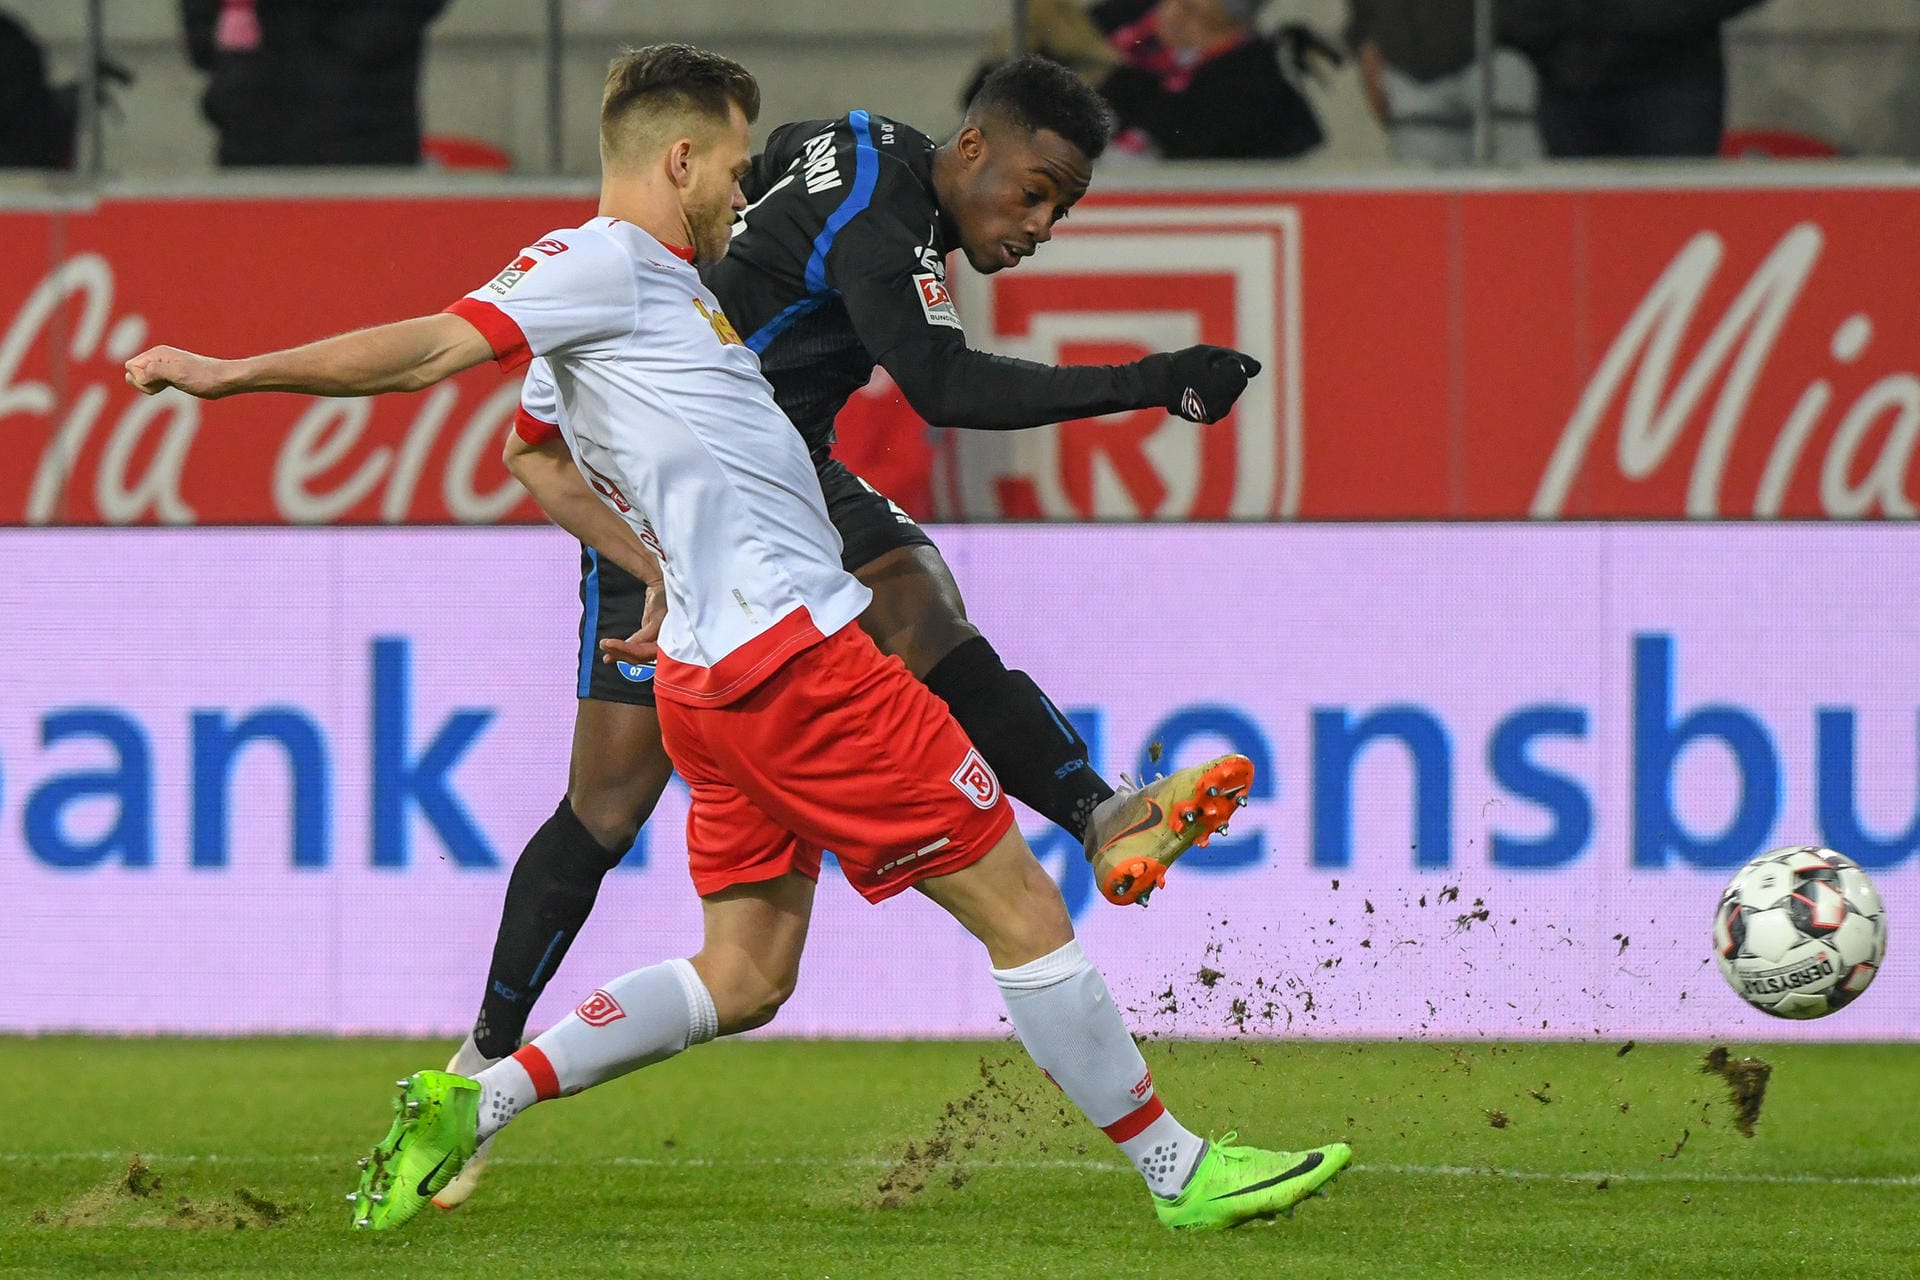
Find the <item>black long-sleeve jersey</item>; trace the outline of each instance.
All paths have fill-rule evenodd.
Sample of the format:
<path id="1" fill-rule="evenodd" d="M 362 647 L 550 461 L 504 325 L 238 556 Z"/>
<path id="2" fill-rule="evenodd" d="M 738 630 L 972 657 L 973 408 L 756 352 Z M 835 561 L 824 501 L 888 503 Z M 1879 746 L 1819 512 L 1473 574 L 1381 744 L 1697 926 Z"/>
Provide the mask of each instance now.
<path id="1" fill-rule="evenodd" d="M 938 205 L 932 178 L 935 143 L 910 126 L 857 110 L 839 119 L 793 122 L 776 128 L 742 184 L 750 205 L 735 227 L 730 252 L 702 273 L 750 348 L 758 354 L 777 401 L 818 459 L 832 447 L 834 418 L 852 394 L 867 383 L 876 364 L 885 367 L 916 412 L 933 425 L 969 428 L 1021 428 L 1166 402 L 1165 376 L 1156 364 L 1055 367 L 971 351 L 945 284 L 945 259 L 957 238 Z"/>

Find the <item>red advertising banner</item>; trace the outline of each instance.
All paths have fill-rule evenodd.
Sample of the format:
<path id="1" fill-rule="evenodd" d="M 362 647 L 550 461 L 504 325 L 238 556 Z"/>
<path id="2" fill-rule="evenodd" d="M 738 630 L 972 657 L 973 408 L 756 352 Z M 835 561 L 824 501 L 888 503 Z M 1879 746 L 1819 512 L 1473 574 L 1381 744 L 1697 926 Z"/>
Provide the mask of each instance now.
<path id="1" fill-rule="evenodd" d="M 846 461 L 918 515 L 951 519 L 1845 518 L 1914 516 L 1911 476 L 1920 430 L 1920 319 L 1907 298 L 1920 274 L 1920 190 L 1900 186 L 1629 189 L 1289 190 L 1097 190 L 1038 256 L 990 278 L 955 267 L 953 294 L 975 345 L 1052 362 L 1110 362 L 1203 340 L 1240 346 L 1267 367 L 1228 421 L 1202 428 L 1150 410 L 1022 433 L 927 432 L 882 373 L 841 417 Z M 0 285 L 0 428 L 11 461 L 0 473 L 0 524 L 488 523 L 537 519 L 498 457 L 518 386 L 485 367 L 424 393 L 362 401 L 263 395 L 205 404 L 172 394 L 145 400 L 123 384 L 120 362 L 153 341 L 233 355 L 436 309 L 493 275 L 519 246 L 590 214 L 588 202 L 556 197 L 108 199 L 86 208 L 0 214 L 19 261 Z"/>

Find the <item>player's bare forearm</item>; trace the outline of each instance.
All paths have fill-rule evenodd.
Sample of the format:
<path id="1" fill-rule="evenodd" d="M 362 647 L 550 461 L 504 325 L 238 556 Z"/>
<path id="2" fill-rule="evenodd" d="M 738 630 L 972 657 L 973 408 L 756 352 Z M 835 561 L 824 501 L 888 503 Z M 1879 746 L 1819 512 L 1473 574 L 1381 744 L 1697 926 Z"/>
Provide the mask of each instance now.
<path id="1" fill-rule="evenodd" d="M 664 580 L 658 562 L 626 521 L 616 514 L 588 485 L 563 442 L 559 437 L 537 446 L 528 444 L 510 429 L 505 454 L 506 465 L 554 523 L 657 591 Z"/>
<path id="2" fill-rule="evenodd" d="M 289 349 L 236 359 L 219 359 L 165 346 L 153 347 L 126 362 L 127 382 L 147 395 L 173 387 L 207 400 L 248 392 L 277 391 L 322 396 L 358 396 L 420 390 L 493 357 L 487 341 L 471 323 L 454 315 L 442 313 L 356 331 Z"/>

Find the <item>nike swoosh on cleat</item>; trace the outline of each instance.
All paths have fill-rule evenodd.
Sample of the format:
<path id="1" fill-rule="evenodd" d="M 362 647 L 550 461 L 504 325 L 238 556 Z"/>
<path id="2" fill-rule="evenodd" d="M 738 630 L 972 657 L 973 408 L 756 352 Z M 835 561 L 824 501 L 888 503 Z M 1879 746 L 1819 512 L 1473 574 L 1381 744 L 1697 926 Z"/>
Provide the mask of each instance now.
<path id="1" fill-rule="evenodd" d="M 1263 1181 L 1212 1197 L 1216 1201 L 1252 1193 L 1300 1176 L 1317 1168 L 1324 1161 L 1324 1154 L 1317 1151 L 1309 1154 L 1298 1164 L 1288 1171 Z"/>
<path id="2" fill-rule="evenodd" d="M 417 1193 L 422 1196 L 429 1196 L 433 1193 L 429 1184 L 433 1178 L 447 1162 L 451 1158 L 452 1152 L 448 1152 L 428 1173 L 421 1178 L 416 1188 Z"/>
<path id="3" fill-rule="evenodd" d="M 1148 799 L 1146 803 L 1149 811 L 1147 816 L 1131 827 L 1116 834 L 1101 846 L 1102 852 L 1121 840 L 1156 828 L 1164 823 L 1164 812 L 1155 801 Z"/>

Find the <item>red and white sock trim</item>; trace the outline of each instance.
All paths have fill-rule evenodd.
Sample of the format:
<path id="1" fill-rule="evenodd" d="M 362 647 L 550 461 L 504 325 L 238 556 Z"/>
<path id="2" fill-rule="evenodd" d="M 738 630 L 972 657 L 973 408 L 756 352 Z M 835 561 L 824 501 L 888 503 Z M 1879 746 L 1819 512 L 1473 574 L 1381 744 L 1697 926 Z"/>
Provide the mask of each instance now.
<path id="1" fill-rule="evenodd" d="M 1166 1108 L 1156 1094 L 1150 1097 L 1144 1104 L 1119 1120 L 1102 1127 L 1102 1131 L 1116 1144 L 1123 1144 L 1137 1137 L 1162 1116 L 1166 1114 Z"/>
<path id="2" fill-rule="evenodd" d="M 561 1092 L 557 1075 L 551 1062 L 543 1051 L 534 1044 L 529 1043 L 510 1055 L 511 1060 L 525 1072 L 533 1087 L 536 1100 L 541 1101 L 550 1100 L 559 1096 Z"/>

